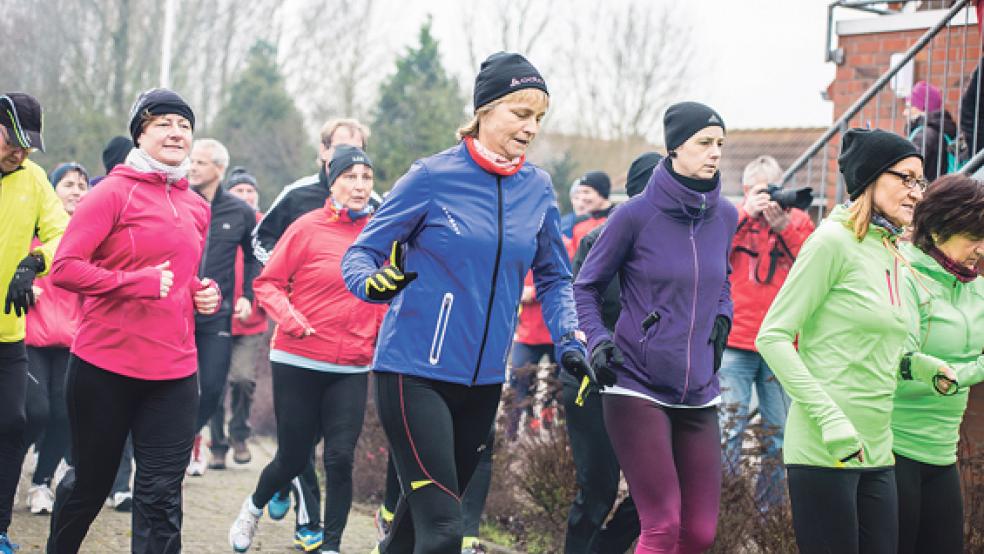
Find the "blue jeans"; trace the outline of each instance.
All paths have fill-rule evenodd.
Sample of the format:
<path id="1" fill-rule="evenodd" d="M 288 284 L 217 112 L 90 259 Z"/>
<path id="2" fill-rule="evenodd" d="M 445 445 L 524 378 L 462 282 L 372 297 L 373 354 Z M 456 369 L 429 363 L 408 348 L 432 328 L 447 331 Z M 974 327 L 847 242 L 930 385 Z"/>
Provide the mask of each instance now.
<path id="1" fill-rule="evenodd" d="M 756 500 L 762 510 L 780 504 L 784 498 L 784 470 L 781 459 L 785 422 L 790 403 L 789 398 L 765 361 L 758 352 L 728 348 L 724 351 L 721 368 L 718 374 L 721 387 L 722 403 L 720 413 L 720 423 L 724 438 L 723 461 L 725 470 L 732 474 L 739 474 L 742 445 L 749 418 L 751 394 L 754 385 L 758 400 L 758 406 L 765 432 L 762 457 L 755 489 Z"/>

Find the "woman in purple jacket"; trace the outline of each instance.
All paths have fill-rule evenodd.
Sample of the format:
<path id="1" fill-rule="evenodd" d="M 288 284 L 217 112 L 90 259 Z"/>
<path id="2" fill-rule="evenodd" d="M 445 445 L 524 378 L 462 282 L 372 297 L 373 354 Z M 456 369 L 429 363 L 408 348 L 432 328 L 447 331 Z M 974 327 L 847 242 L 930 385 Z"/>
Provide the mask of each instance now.
<path id="1" fill-rule="evenodd" d="M 665 143 L 670 155 L 656 168 L 645 191 L 614 211 L 584 264 L 574 286 L 580 326 L 587 335 L 592 364 L 602 385 L 604 419 L 616 454 L 638 508 L 642 530 L 635 553 L 689 553 L 706 551 L 714 541 L 720 494 L 720 437 L 715 406 L 721 402 L 716 373 L 731 325 L 732 307 L 728 277 L 728 251 L 737 223 L 737 211 L 721 194 L 719 166 L 725 133 L 724 121 L 713 109 L 693 101 L 672 105 L 664 115 Z M 601 310 L 603 292 L 617 273 L 621 289 L 621 313 L 612 336 L 603 325 Z"/>

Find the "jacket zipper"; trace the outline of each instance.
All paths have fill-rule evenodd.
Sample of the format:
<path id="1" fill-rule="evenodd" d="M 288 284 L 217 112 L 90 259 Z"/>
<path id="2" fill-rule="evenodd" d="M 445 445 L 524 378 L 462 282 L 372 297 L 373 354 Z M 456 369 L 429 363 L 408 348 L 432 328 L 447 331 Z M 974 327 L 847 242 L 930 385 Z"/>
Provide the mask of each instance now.
<path id="1" fill-rule="evenodd" d="M 488 339 L 488 334 L 497 282 L 497 276 L 501 258 L 503 238 L 503 201 L 502 194 L 501 175 L 496 175 L 497 195 L 497 245 L 495 261 L 493 268 L 491 284 L 484 331 L 472 380 L 472 385 L 476 384 L 480 369 L 485 347 Z"/>
<path id="2" fill-rule="evenodd" d="M 684 389 L 679 402 L 684 402 L 689 389 L 689 379 L 691 371 L 692 357 L 692 343 L 696 314 L 699 274 L 698 254 L 694 234 L 694 223 L 691 219 L 690 226 L 690 232 L 689 236 L 691 244 L 694 263 L 694 285 L 691 315 L 687 346 L 687 367 L 685 377 Z"/>
<path id="3" fill-rule="evenodd" d="M 172 208 L 172 212 L 175 218 L 178 218 L 178 214 L 171 198 L 170 193 L 171 186 L 169 183 L 165 185 L 166 196 L 171 208 Z"/>

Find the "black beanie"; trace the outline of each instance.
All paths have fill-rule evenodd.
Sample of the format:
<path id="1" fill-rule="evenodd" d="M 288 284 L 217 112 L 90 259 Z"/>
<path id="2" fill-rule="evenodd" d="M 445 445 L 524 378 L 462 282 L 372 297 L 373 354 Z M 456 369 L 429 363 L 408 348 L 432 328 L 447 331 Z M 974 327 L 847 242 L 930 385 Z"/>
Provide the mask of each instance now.
<path id="1" fill-rule="evenodd" d="M 589 187 L 597 191 L 599 195 L 606 199 L 609 198 L 611 189 L 611 182 L 609 177 L 604 171 L 590 171 L 583 175 L 579 181 L 580 185 Z"/>
<path id="2" fill-rule="evenodd" d="M 912 142 L 894 133 L 876 129 L 852 128 L 845 133 L 842 139 L 841 153 L 838 159 L 838 164 L 845 181 L 847 191 L 851 200 L 856 200 L 872 182 L 893 165 L 903 159 L 910 157 L 924 159 Z"/>
<path id="3" fill-rule="evenodd" d="M 173 114 L 180 115 L 188 120 L 193 130 L 195 125 L 195 117 L 191 108 L 180 95 L 170 89 L 162 88 L 154 88 L 141 93 L 133 105 L 130 112 L 129 131 L 134 145 L 138 145 L 138 138 L 142 131 L 142 119 L 144 114 L 158 115 Z"/>
<path id="4" fill-rule="evenodd" d="M 124 162 L 129 152 L 133 149 L 134 145 L 131 139 L 124 136 L 115 136 L 107 144 L 102 153 L 102 159 L 105 170 L 107 174 L 116 166 Z"/>
<path id="5" fill-rule="evenodd" d="M 229 189 L 239 184 L 244 184 L 242 183 L 250 184 L 253 188 L 258 190 L 258 186 L 255 177 L 248 173 L 248 172 L 245 168 L 236 166 L 232 169 L 229 176 L 226 181 L 225 189 Z"/>
<path id="6" fill-rule="evenodd" d="M 544 80 L 536 68 L 525 58 L 521 55 L 516 53 L 499 52 L 489 56 L 482 64 L 475 82 L 473 101 L 474 110 L 517 90 L 528 88 L 535 88 L 549 94 Z"/>
<path id="7" fill-rule="evenodd" d="M 648 152 L 640 155 L 630 165 L 627 176 L 626 188 L 626 193 L 630 198 L 635 196 L 642 192 L 646 187 L 650 179 L 655 168 L 664 157 L 656 152 Z"/>
<path id="8" fill-rule="evenodd" d="M 82 174 L 83 177 L 87 184 L 89 180 L 88 172 L 82 165 L 76 162 L 66 162 L 58 165 L 48 176 L 49 181 L 53 187 L 57 187 L 57 185 L 66 174 L 71 171 L 76 171 Z"/>
<path id="9" fill-rule="evenodd" d="M 333 185 L 336 179 L 346 170 L 356 164 L 363 164 L 373 168 L 372 161 L 362 149 L 356 147 L 345 145 L 341 145 L 336 148 L 328 166 L 327 181 L 329 188 Z"/>
<path id="10" fill-rule="evenodd" d="M 669 107 L 663 117 L 665 146 L 668 151 L 675 150 L 700 130 L 710 126 L 718 126 L 725 130 L 723 119 L 717 112 L 708 106 L 697 102 L 680 102 Z"/>

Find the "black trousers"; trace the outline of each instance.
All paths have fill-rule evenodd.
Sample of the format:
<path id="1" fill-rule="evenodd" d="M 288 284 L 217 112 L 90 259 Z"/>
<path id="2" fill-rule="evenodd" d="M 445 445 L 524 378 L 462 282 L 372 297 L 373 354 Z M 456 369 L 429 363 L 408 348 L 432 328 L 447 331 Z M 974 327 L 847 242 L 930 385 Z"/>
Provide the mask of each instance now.
<path id="1" fill-rule="evenodd" d="M 198 360 L 199 373 L 200 397 L 197 420 L 195 424 L 196 431 L 200 431 L 209 421 L 216 410 L 224 394 L 231 361 L 232 345 L 232 334 L 227 330 L 219 331 L 196 331 L 195 336 Z"/>
<path id="2" fill-rule="evenodd" d="M 103 370 L 73 355 L 69 363 L 66 390 L 75 476 L 73 480 L 63 480 L 58 488 L 47 548 L 49 554 L 73 554 L 78 551 L 89 528 L 112 488 L 128 433 L 132 435 L 136 471 L 133 500 L 131 549 L 136 553 L 177 553 L 181 551 L 182 485 L 196 430 L 194 426 L 198 396 L 198 385 L 196 375 L 174 380 L 152 381 L 130 378 Z"/>
<path id="3" fill-rule="evenodd" d="M 60 347 L 27 347 L 29 365 L 26 404 L 27 419 L 25 437 L 25 445 L 37 443 L 38 460 L 32 483 L 37 485 L 50 483 L 58 464 L 67 453 L 69 440 L 68 422 L 64 392 L 65 378 L 69 356 L 69 349 Z"/>
<path id="4" fill-rule="evenodd" d="M 626 498 L 617 508 L 607 526 L 603 525 L 617 498 L 620 476 L 620 466 L 611 445 L 604 422 L 601 396 L 595 390 L 586 396 L 583 407 L 575 404 L 579 385 L 569 374 L 563 371 L 560 378 L 562 385 L 562 398 L 565 409 L 567 428 L 575 467 L 578 490 L 569 512 L 565 543 L 565 554 L 577 554 L 626 552 L 640 534 L 639 516 L 631 497 Z"/>
<path id="5" fill-rule="evenodd" d="M 376 376 L 376 399 L 380 420 L 390 445 L 390 451 L 399 476 L 402 494 L 398 502 L 390 532 L 379 548 L 382 554 L 459 554 L 464 533 L 461 494 L 468 486 L 483 451 L 491 446 L 488 441 L 501 394 L 501 385 L 466 386 L 399 374 L 378 372 Z"/>
<path id="6" fill-rule="evenodd" d="M 11 514 L 17 485 L 26 448 L 24 433 L 26 420 L 25 403 L 28 363 L 25 345 L 23 341 L 8 343 L 0 343 L 0 533 L 6 533 L 11 521 Z"/>
<path id="7" fill-rule="evenodd" d="M 802 554 L 896 554 L 898 546 L 898 502 L 894 469 L 853 470 L 805 466 L 787 467 L 788 482 L 794 527 L 798 548 Z"/>
<path id="8" fill-rule="evenodd" d="M 355 448 L 363 425 L 368 391 L 368 373 L 345 374 L 324 372 L 273 362 L 272 367 L 274 406 L 277 423 L 278 447 L 275 457 L 262 471 L 252 501 L 258 507 L 265 506 L 277 491 L 290 482 L 306 468 L 317 439 L 323 434 L 325 441 L 324 459 L 326 479 L 323 550 L 338 550 L 352 503 L 352 474 Z"/>
<path id="9" fill-rule="evenodd" d="M 963 550 L 963 529 L 964 519 L 960 475 L 956 464 L 938 466 L 922 463 L 895 453 L 896 460 L 895 475 L 899 500 L 899 554 L 913 554 L 932 552 L 938 554 L 961 554 Z"/>

